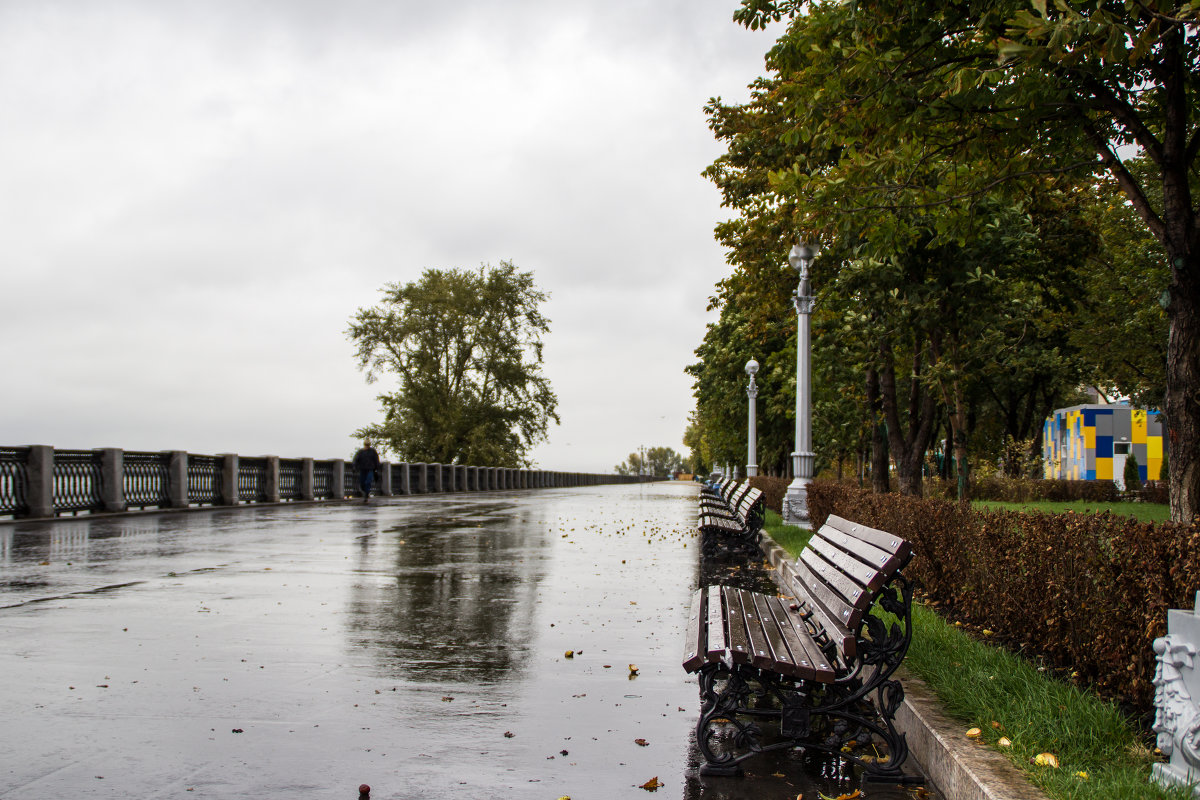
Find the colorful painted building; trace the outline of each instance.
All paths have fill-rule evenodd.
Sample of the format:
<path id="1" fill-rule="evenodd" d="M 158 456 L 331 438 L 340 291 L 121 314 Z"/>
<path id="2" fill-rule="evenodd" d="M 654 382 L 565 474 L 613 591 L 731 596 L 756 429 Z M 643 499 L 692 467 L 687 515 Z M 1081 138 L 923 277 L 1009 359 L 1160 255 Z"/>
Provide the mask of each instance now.
<path id="1" fill-rule="evenodd" d="M 1113 480 L 1123 488 L 1124 464 L 1130 455 L 1136 457 L 1141 480 L 1159 480 L 1164 449 L 1164 431 L 1158 412 L 1137 409 L 1124 405 L 1083 405 L 1056 410 L 1045 422 L 1043 439 L 1044 477 L 1073 480 Z"/>

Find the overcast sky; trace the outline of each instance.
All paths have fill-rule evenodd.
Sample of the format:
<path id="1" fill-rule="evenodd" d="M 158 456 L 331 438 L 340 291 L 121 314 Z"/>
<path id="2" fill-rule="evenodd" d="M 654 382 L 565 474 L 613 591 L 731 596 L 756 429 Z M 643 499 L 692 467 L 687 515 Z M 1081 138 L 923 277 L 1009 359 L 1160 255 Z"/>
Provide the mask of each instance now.
<path id="1" fill-rule="evenodd" d="M 551 295 L 545 369 L 559 397 L 562 422 L 533 454 L 539 467 L 607 472 L 640 445 L 677 448 L 694 401 L 684 372 L 709 320 L 705 301 L 728 268 L 711 229 L 728 214 L 700 173 L 720 152 L 701 111 L 709 96 L 744 100 L 775 34 L 747 31 L 730 21 L 737 0 L 466 0 L 445 4 L 408 0 L 14 0 L 0 4 L 0 210 L 4 231 L 0 273 L 1 446 L 23 444 L 327 457 L 352 453 L 351 431 L 381 417 L 376 395 L 391 383 L 365 384 L 343 332 L 356 308 L 375 303 L 385 282 L 415 280 L 424 268 L 474 267 L 510 259 Z"/>

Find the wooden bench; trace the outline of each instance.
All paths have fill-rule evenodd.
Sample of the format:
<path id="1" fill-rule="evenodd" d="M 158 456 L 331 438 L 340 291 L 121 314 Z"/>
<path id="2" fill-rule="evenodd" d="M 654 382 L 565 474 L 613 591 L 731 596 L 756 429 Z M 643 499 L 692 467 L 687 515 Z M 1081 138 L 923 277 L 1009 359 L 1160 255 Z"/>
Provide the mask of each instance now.
<path id="1" fill-rule="evenodd" d="M 757 552 L 765 517 L 765 510 L 761 491 L 750 486 L 747 481 L 740 484 L 731 481 L 720 485 L 710 494 L 701 494 L 698 526 L 701 533 L 702 553 L 707 556 L 713 556 L 719 553 L 747 553 Z"/>
<path id="2" fill-rule="evenodd" d="M 900 682 L 890 678 L 905 656 L 912 637 L 911 608 L 913 584 L 901 574 L 912 555 L 907 540 L 832 515 L 796 559 L 778 563 L 776 573 L 784 594 L 773 596 L 722 585 L 698 589 L 692 601 L 683 665 L 687 673 L 698 672 L 702 712 L 697 725 L 697 743 L 706 760 L 701 774 L 740 775 L 742 761 L 759 753 L 794 747 L 829 753 L 863 768 L 867 779 L 912 782 L 900 771 L 909 751 L 903 734 L 894 729 L 894 715 L 905 696 Z"/>

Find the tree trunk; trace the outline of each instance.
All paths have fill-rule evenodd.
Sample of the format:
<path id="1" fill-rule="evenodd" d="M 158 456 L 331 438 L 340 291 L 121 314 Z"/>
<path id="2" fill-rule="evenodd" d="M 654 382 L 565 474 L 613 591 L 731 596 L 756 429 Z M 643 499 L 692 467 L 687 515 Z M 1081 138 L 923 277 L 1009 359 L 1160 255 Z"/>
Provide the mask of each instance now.
<path id="1" fill-rule="evenodd" d="M 1166 408 L 1168 431 L 1170 498 L 1171 520 L 1178 522 L 1190 522 L 1200 510 L 1200 413 L 1200 293 L 1194 276 L 1195 270 L 1187 271 L 1175 268 L 1171 290 L 1169 338 L 1168 342 Z M 1171 261 L 1177 265 L 1187 262 L 1183 257 Z"/>
<path id="2" fill-rule="evenodd" d="M 907 428 L 902 422 L 899 409 L 893 356 L 890 343 L 885 340 L 880 349 L 883 365 L 879 373 L 880 394 L 887 426 L 888 446 L 896 463 L 899 488 L 902 495 L 922 496 L 922 464 L 933 430 L 937 415 L 937 403 L 933 393 L 923 383 L 924 349 L 921 342 L 916 343 L 909 383 L 907 418 Z"/>
<path id="3" fill-rule="evenodd" d="M 871 419 L 871 449 L 870 468 L 872 488 L 875 493 L 886 493 L 890 491 L 888 441 L 883 429 L 879 374 L 873 367 L 866 370 L 866 390 L 869 412 Z"/>

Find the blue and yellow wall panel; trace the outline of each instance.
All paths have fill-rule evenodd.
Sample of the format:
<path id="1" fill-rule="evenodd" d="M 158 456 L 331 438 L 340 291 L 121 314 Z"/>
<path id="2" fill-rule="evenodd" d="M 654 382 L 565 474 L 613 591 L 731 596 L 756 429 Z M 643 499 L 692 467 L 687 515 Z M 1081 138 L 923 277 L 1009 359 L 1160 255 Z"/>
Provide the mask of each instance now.
<path id="1" fill-rule="evenodd" d="M 1121 476 L 1125 459 L 1131 454 L 1136 458 L 1142 480 L 1160 479 L 1163 451 L 1163 426 L 1157 412 L 1120 405 L 1086 405 L 1056 410 L 1044 423 L 1043 449 L 1045 477 L 1063 479 L 1112 480 Z"/>

